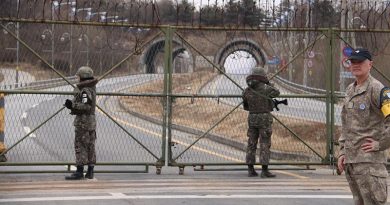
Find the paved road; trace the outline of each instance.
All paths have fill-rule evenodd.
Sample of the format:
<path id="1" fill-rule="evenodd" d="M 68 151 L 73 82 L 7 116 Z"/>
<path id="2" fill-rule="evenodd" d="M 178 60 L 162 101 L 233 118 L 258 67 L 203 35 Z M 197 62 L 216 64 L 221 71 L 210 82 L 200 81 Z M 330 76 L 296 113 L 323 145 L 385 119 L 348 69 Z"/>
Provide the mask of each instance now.
<path id="1" fill-rule="evenodd" d="M 289 98 L 288 100 L 289 106 L 279 105 L 280 111 L 273 113 L 277 116 L 288 116 L 300 119 L 312 120 L 313 121 L 326 123 L 326 102 L 315 99 L 305 98 Z M 206 94 L 225 95 L 242 95 L 242 90 L 224 75 L 219 75 L 212 81 L 202 89 L 202 93 Z M 229 74 L 229 77 L 233 80 L 243 88 L 247 87 L 245 80 L 247 75 L 235 74 Z M 227 98 L 225 99 L 218 99 L 221 101 L 232 105 L 236 105 L 243 100 L 240 98 Z M 341 120 L 340 116 L 341 112 L 341 107 L 336 105 L 335 108 L 335 121 L 336 125 L 341 125 Z M 280 90 L 282 95 L 294 94 L 280 86 L 276 85 Z"/>
<path id="2" fill-rule="evenodd" d="M 98 125 L 97 129 L 98 137 L 96 148 L 99 162 L 145 163 L 155 163 L 162 155 L 161 151 L 162 141 L 162 124 L 155 124 L 131 115 L 118 104 L 119 97 L 101 96 L 98 100 L 98 105 L 127 130 L 133 136 L 130 136 L 100 111 L 97 112 Z M 69 115 L 66 108 L 6 154 L 10 162 L 74 162 L 73 140 L 74 136 L 72 122 L 73 116 Z M 11 95 L 6 97 L 7 116 L 6 127 L 6 143 L 11 146 L 35 128 L 61 108 L 64 101 L 71 96 L 47 95 Z M 243 151 L 234 149 L 228 146 L 217 143 L 207 139 L 203 139 L 175 161 L 183 163 L 194 162 L 198 163 L 205 162 L 211 163 L 234 162 L 243 162 L 245 155 Z M 123 90 L 135 85 L 144 83 L 157 78 L 161 79 L 162 75 L 139 75 L 101 81 L 98 85 L 98 92 L 123 92 Z M 172 149 L 173 159 L 183 151 L 199 137 L 183 132 L 173 130 L 173 141 L 177 143 Z M 71 85 L 50 89 L 52 91 L 72 91 Z M 64 167 L 54 167 L 54 170 L 64 170 Z M 136 142 L 133 138 L 137 139 L 145 148 Z M 44 169 L 53 169 L 53 167 L 44 167 Z M 29 167 L 21 169 L 34 169 Z M 2 166 L 1 169 L 9 169 Z"/>
<path id="3" fill-rule="evenodd" d="M 43 126 L 30 135 L 7 154 L 9 162 L 70 162 L 74 161 L 73 147 L 74 129 L 72 123 L 74 116 L 69 115 L 69 111 L 66 108 Z M 7 145 L 11 146 L 32 130 L 38 126 L 61 108 L 66 98 L 71 98 L 71 96 L 47 95 L 38 96 L 36 95 L 11 95 L 6 97 L 6 111 L 5 140 Z M 120 129 L 107 117 L 101 112 L 97 112 L 97 120 L 100 125 L 98 128 L 99 138 L 97 146 L 100 161 L 133 162 L 155 162 L 156 160 L 149 155 L 138 145 L 133 141 L 129 139 L 125 132 Z M 129 87 L 152 80 L 160 76 L 142 75 L 118 78 L 114 81 L 110 80 L 104 80 L 99 83 L 98 92 L 111 91 L 124 87 Z M 161 143 L 157 143 L 153 142 L 147 138 L 143 138 L 142 142 L 146 144 L 153 144 L 156 148 L 161 150 Z M 52 91 L 70 91 L 74 89 L 70 86 L 57 87 L 49 90 Z M 103 103 L 104 110 L 117 110 L 117 105 Z M 136 130 L 134 134 L 141 137 L 146 134 L 139 134 L 140 130 Z M 143 152 L 135 150 L 134 149 L 142 150 Z M 112 98 L 118 99 L 116 96 Z"/>
<path id="4" fill-rule="evenodd" d="M 332 170 L 322 167 L 314 170 L 289 171 L 290 175 L 281 175 L 281 171 L 275 171 L 279 176 L 274 179 L 248 178 L 245 171 L 225 171 L 213 172 L 209 171 L 197 172 L 189 169 L 185 175 L 177 175 L 176 170 L 172 169 L 158 176 L 152 173 L 136 174 L 96 174 L 97 180 L 69 181 L 62 181 L 62 175 L 6 175 L 0 179 L 0 204 L 42 204 L 46 205 L 53 204 L 65 205 L 76 204 L 82 205 L 103 204 L 111 204 L 115 205 L 130 204 L 158 205 L 167 204 L 175 205 L 184 204 L 204 204 L 208 205 L 223 204 L 231 205 L 241 204 L 288 205 L 292 204 L 309 205 L 315 204 L 320 205 L 336 204 L 341 205 L 353 205 L 352 197 L 344 176 L 332 176 Z"/>

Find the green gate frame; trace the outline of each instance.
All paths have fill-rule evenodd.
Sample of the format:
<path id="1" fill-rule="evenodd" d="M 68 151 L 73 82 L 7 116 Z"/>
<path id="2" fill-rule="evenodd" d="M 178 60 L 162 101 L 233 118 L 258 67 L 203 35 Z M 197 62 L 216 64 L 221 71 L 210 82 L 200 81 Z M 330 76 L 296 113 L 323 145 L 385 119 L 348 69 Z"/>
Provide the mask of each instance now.
<path id="1" fill-rule="evenodd" d="M 127 26 L 147 28 L 159 28 L 161 31 L 146 41 L 135 51 L 113 66 L 98 79 L 101 80 L 144 47 L 156 38 L 162 33 L 165 35 L 164 62 L 164 90 L 162 94 L 150 93 L 136 94 L 138 93 L 125 93 L 125 94 L 109 92 L 101 93 L 97 93 L 97 95 L 112 96 L 142 96 L 161 97 L 165 98 L 162 127 L 163 127 L 162 133 L 161 156 L 157 156 L 139 141 L 102 108 L 97 105 L 97 108 L 124 131 L 127 135 L 141 146 L 151 155 L 156 159 L 156 163 L 97 163 L 97 165 L 124 165 L 145 166 L 145 170 L 141 172 L 148 172 L 148 166 L 156 166 L 157 170 L 157 174 L 161 173 L 162 166 L 173 166 L 178 167 L 182 171 L 185 166 L 224 165 L 245 165 L 245 163 L 177 163 L 176 160 L 211 131 L 224 120 L 243 103 L 240 103 L 213 125 L 180 153 L 176 156 L 172 156 L 171 143 L 172 145 L 172 104 L 173 98 L 205 98 L 210 97 L 227 98 L 242 97 L 237 95 L 184 95 L 172 94 L 172 40 L 174 35 L 178 36 L 186 45 L 193 49 L 222 74 L 226 76 L 229 80 L 243 90 L 240 86 L 223 71 L 224 69 L 212 62 L 194 46 L 189 43 L 177 30 L 218 30 L 222 31 L 226 30 L 247 31 L 265 31 L 265 28 L 236 28 L 232 29 L 211 27 L 197 28 L 186 26 L 167 26 L 145 25 L 135 25 L 120 23 L 77 22 L 77 25 L 96 26 L 115 26 L 120 27 Z M 326 57 L 327 61 L 326 68 L 326 89 L 327 91 L 325 95 L 284 95 L 280 97 L 293 98 L 325 98 L 326 102 L 326 128 L 327 141 L 326 156 L 321 156 L 316 150 L 311 147 L 292 130 L 277 118 L 273 116 L 284 128 L 311 150 L 315 154 L 322 159 L 321 163 L 271 163 L 271 165 L 334 165 L 335 161 L 334 150 L 335 143 L 333 138 L 335 130 L 334 104 L 340 98 L 345 97 L 335 94 L 335 73 L 333 53 L 335 46 L 335 38 L 340 39 L 348 45 L 350 45 L 346 40 L 341 37 L 340 32 L 381 32 L 390 33 L 390 30 L 381 30 L 372 29 L 365 31 L 354 29 L 318 28 L 309 29 L 307 28 L 266 28 L 267 31 L 277 31 L 281 32 L 288 31 L 296 32 L 301 31 L 318 31 L 322 33 L 312 42 L 294 56 L 290 61 L 274 74 L 271 78 L 276 76 L 308 49 L 314 45 L 318 40 L 324 36 L 328 37 L 328 46 Z M 9 33 L 19 42 L 38 58 L 48 66 L 71 86 L 74 86 L 68 80 L 43 58 L 14 33 L 4 26 L 3 22 L 36 23 L 63 24 L 72 24 L 75 22 L 67 21 L 38 21 L 26 19 L 20 19 L 0 18 L 1 23 L 0 26 Z M 50 92 L 26 90 L 0 90 L 0 92 L 6 95 L 19 94 L 38 94 L 69 95 L 73 92 Z M 34 165 L 45 166 L 68 165 L 69 168 L 75 162 L 43 163 L 6 163 L 0 163 L 0 166 L 27 166 Z M 47 119 L 6 150 L 0 156 L 4 155 L 55 116 L 65 108 L 61 107 Z M 36 173 L 55 172 L 57 171 L 5 171 L 0 173 Z M 384 74 L 374 67 L 374 69 L 384 77 L 389 83 L 390 81 Z M 103 171 L 106 172 L 138 172 L 140 171 Z M 69 172 L 69 169 L 62 172 Z"/>

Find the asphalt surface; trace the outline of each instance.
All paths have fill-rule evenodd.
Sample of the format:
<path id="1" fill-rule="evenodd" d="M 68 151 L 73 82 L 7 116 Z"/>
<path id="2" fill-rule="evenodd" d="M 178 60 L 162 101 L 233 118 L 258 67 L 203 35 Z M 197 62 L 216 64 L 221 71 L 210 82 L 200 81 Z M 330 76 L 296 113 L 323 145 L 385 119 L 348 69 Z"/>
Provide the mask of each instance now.
<path id="1" fill-rule="evenodd" d="M 276 179 L 248 178 L 244 166 L 236 166 L 227 168 L 242 169 L 237 171 L 226 170 L 213 172 L 212 168 L 225 169 L 228 167 L 208 167 L 202 171 L 197 171 L 190 167 L 186 167 L 183 175 L 178 175 L 179 169 L 174 167 L 163 167 L 161 175 L 156 175 L 155 167 L 149 167 L 148 173 L 113 174 L 97 173 L 94 180 L 71 181 L 64 181 L 65 173 L 47 174 L 0 174 L 0 204 L 89 204 L 185 204 L 270 204 L 274 205 L 295 204 L 353 204 L 352 197 L 344 176 L 333 175 L 333 170 L 326 167 L 315 167 L 317 170 L 292 170 L 306 167 L 278 166 L 271 167 L 277 175 Z M 69 143 L 72 135 L 71 119 L 66 112 L 62 112 L 59 118 L 49 122 L 47 126 L 40 129 L 22 143 L 18 145 L 13 154 L 9 153 L 10 159 L 24 162 L 40 160 L 49 161 L 72 161 L 72 143 Z M 62 103 L 67 96 L 46 96 L 38 98 L 29 98 L 25 96 L 8 97 L 8 102 L 19 102 L 8 104 L 13 123 L 6 124 L 7 131 L 20 138 L 29 132 L 27 128 L 34 128 L 40 122 L 61 107 Z M 145 155 L 145 149 L 137 148 L 137 144 L 125 144 L 130 142 L 124 138 L 118 141 L 119 137 L 126 134 L 120 131 L 113 133 L 109 128 L 114 125 L 108 121 L 99 123 L 110 125 L 98 133 L 109 133 L 100 137 L 106 142 L 114 142 L 108 139 L 116 139 L 115 144 L 122 146 L 112 150 L 116 152 L 112 155 L 107 155 L 105 151 L 115 146 L 104 144 L 97 148 L 101 153 L 100 157 L 106 161 L 125 162 L 155 162 L 154 158 L 149 155 Z M 114 109 L 110 111 L 117 120 L 122 119 L 122 123 L 158 157 L 161 143 L 154 135 L 161 135 L 161 128 L 138 119 L 134 119 L 126 113 Z M 221 150 L 229 150 L 218 145 L 202 141 L 196 145 L 190 157 L 208 161 L 219 161 L 224 160 L 238 162 L 244 158 L 243 153 L 233 152 L 221 153 Z M 129 80 L 124 78 L 122 82 L 103 83 L 100 91 L 108 91 L 117 90 L 129 86 Z M 174 153 L 178 153 L 194 140 L 184 133 L 176 132 L 178 144 Z M 108 169 L 127 171 L 142 171 L 144 167 L 97 166 L 95 170 L 100 171 Z M 53 170 L 53 167 L 28 167 L 1 167 L 2 171 L 15 169 L 20 170 Z M 116 99 L 108 98 L 99 102 L 102 107 L 118 107 Z M 63 171 L 65 167 L 56 167 L 54 171 Z M 70 147 L 55 146 L 66 144 Z M 47 143 L 52 148 L 43 147 Z M 130 83 L 136 83 L 133 78 Z M 18 139 L 6 138 L 14 141 Z M 123 149 L 130 146 L 132 149 Z M 21 153 L 30 153 L 22 156 Z M 144 80 L 139 78 L 140 83 Z"/>
<path id="2" fill-rule="evenodd" d="M 302 119 L 309 120 L 317 122 L 326 123 L 326 102 L 313 98 L 288 98 L 288 106 L 283 105 L 279 105 L 280 111 L 274 113 L 275 115 L 280 116 L 294 117 L 296 119 Z M 242 95 L 242 90 L 235 84 L 224 75 L 219 75 L 210 83 L 203 87 L 202 92 L 206 94 L 223 95 Z M 247 75 L 229 74 L 229 77 L 235 82 L 243 88 L 247 87 L 246 83 L 246 79 Z M 227 98 L 219 100 L 227 104 L 234 106 L 240 103 L 243 100 L 240 98 Z M 341 125 L 341 107 L 335 104 L 335 121 L 336 125 Z M 282 95 L 290 95 L 294 94 L 288 90 L 276 84 L 274 85 L 280 90 Z M 284 99 L 278 98 L 279 101 Z"/>
<path id="3" fill-rule="evenodd" d="M 161 204 L 171 204 L 175 205 L 184 204 L 263 204 L 277 205 L 298 204 L 308 205 L 313 204 L 339 204 L 344 205 L 353 204 L 352 197 L 344 175 L 338 176 L 333 174 L 333 170 L 323 166 L 321 167 L 310 167 L 312 170 L 272 170 L 278 177 L 265 179 L 258 177 L 248 178 L 244 169 L 240 171 L 212 171 L 208 170 L 219 167 L 205 167 L 205 171 L 196 171 L 191 167 L 186 167 L 183 175 L 178 175 L 178 168 L 170 167 L 163 167 L 161 175 L 155 175 L 154 167 L 150 167 L 149 173 L 125 174 L 107 174 L 97 173 L 94 180 L 64 181 L 65 174 L 4 174 L 0 179 L 0 204 L 58 204 L 63 205 L 78 204 L 82 205 L 103 204 L 121 205 L 126 204 L 144 204 L 148 205 Z M 273 169 L 298 168 L 300 167 L 280 167 L 274 166 Z M 242 167 L 231 167 L 237 169 Z"/>

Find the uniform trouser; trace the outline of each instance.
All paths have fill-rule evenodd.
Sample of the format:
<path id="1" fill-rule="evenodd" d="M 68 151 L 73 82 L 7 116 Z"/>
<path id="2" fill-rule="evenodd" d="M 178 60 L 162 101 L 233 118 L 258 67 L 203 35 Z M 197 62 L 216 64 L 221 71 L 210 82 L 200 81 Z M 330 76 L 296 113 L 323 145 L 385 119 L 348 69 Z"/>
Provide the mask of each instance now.
<path id="1" fill-rule="evenodd" d="M 75 142 L 74 147 L 75 145 L 76 164 L 77 166 L 88 165 L 95 165 L 96 161 L 95 145 L 96 137 L 96 131 L 94 130 L 88 130 L 77 128 L 75 130 Z"/>
<path id="2" fill-rule="evenodd" d="M 246 157 L 246 162 L 248 165 L 252 165 L 256 163 L 255 155 L 256 157 L 256 152 L 257 144 L 260 138 L 260 150 L 259 163 L 262 165 L 267 165 L 269 164 L 270 156 L 271 138 L 272 132 L 272 128 L 262 129 L 249 127 L 247 134 L 248 138 L 247 150 Z"/>
<path id="3" fill-rule="evenodd" d="M 378 174 L 374 174 L 369 171 L 374 169 L 373 164 L 369 163 L 352 163 L 354 164 L 347 163 L 345 169 L 346 177 L 350 187 L 353 197 L 355 205 L 382 205 L 386 204 L 387 198 L 387 186 L 386 177 L 374 176 Z M 383 164 L 374 164 L 374 166 L 386 166 Z"/>

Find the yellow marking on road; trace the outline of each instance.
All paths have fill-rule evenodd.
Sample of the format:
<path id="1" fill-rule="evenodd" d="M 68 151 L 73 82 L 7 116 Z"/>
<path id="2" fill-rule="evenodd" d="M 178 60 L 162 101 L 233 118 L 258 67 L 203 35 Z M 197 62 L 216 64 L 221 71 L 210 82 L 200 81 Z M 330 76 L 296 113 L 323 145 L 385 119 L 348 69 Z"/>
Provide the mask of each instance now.
<path id="1" fill-rule="evenodd" d="M 221 157 L 221 158 L 237 162 L 244 162 L 244 160 L 236 159 L 238 158 L 231 157 L 221 154 L 205 149 L 201 148 L 197 146 L 193 145 L 192 148 L 196 150 L 216 156 Z M 153 131 L 148 130 L 142 127 L 137 126 L 129 123 L 119 118 L 112 116 L 112 118 L 119 122 L 120 122 L 130 127 L 132 127 L 138 129 L 155 136 L 157 137 L 161 137 L 161 133 L 157 133 Z M 308 177 L 303 176 L 289 172 L 277 170 L 274 171 L 277 173 L 279 173 L 294 177 L 301 179 L 307 179 Z M 189 146 L 190 144 L 177 140 L 175 140 L 173 141 L 184 146 Z M 97 102 L 98 102 L 104 97 L 98 97 Z M 98 110 L 98 112 L 99 112 L 104 115 L 104 114 L 102 111 Z"/>
<path id="2" fill-rule="evenodd" d="M 295 174 L 290 172 L 278 170 L 273 171 L 275 172 L 283 174 L 294 177 L 301 179 L 308 179 L 309 177 L 302 176 L 298 174 Z"/>

